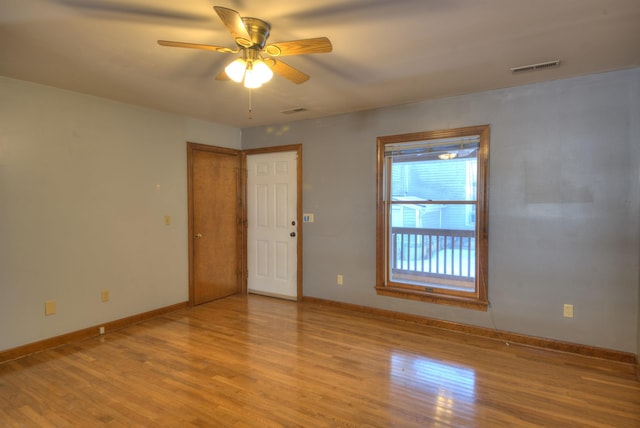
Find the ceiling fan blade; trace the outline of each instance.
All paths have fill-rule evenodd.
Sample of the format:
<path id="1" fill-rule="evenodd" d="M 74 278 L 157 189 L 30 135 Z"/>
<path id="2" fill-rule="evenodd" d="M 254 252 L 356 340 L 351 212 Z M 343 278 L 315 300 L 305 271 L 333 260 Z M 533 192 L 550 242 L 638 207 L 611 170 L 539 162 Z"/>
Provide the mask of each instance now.
<path id="1" fill-rule="evenodd" d="M 300 84 L 305 82 L 309 80 L 310 76 L 281 61 L 276 60 L 272 58 L 265 58 L 264 61 L 274 72 L 286 78 L 292 82 L 296 84 Z"/>
<path id="2" fill-rule="evenodd" d="M 213 51 L 223 53 L 236 53 L 240 50 L 235 50 L 225 47 L 221 47 L 217 46 L 200 44 L 181 42 L 162 40 L 157 40 L 158 44 L 164 46 L 177 47 L 197 49 Z"/>
<path id="3" fill-rule="evenodd" d="M 253 45 L 251 38 L 238 12 L 232 9 L 219 6 L 213 6 L 216 12 L 229 32 L 230 32 L 234 39 L 240 46 L 249 47 Z"/>
<path id="4" fill-rule="evenodd" d="M 266 46 L 264 50 L 268 55 L 275 56 L 286 56 L 321 53 L 327 53 L 332 51 L 332 45 L 330 41 L 327 37 L 319 37 L 307 39 L 282 42 L 279 42 Z"/>

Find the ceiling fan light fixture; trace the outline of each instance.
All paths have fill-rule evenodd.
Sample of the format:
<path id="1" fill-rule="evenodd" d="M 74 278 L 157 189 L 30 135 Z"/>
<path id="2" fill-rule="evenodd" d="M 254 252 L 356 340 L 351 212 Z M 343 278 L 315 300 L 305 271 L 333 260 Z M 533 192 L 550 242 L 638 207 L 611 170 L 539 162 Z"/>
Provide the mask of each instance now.
<path id="1" fill-rule="evenodd" d="M 244 87 L 249 89 L 253 89 L 258 88 L 262 86 L 262 82 L 259 78 L 259 75 L 252 69 L 247 69 L 244 80 Z"/>
<path id="2" fill-rule="evenodd" d="M 247 88 L 253 89 L 261 87 L 265 83 L 269 81 L 273 77 L 273 73 L 271 69 L 260 59 L 254 60 L 248 60 L 246 63 L 246 70 L 244 76 L 244 86 Z"/>
<path id="3" fill-rule="evenodd" d="M 265 62 L 260 59 L 254 61 L 252 67 L 253 72 L 257 75 L 259 80 L 263 83 L 265 83 L 271 80 L 273 76 L 273 72 L 269 66 Z"/>
<path id="4" fill-rule="evenodd" d="M 230 63 L 225 69 L 225 72 L 230 79 L 236 82 L 240 83 L 245 76 L 246 64 L 244 58 L 238 58 Z"/>
<path id="5" fill-rule="evenodd" d="M 225 72 L 230 79 L 239 83 L 243 83 L 246 88 L 254 89 L 271 80 L 273 76 L 273 71 L 261 58 L 253 59 L 238 58 L 225 67 Z"/>

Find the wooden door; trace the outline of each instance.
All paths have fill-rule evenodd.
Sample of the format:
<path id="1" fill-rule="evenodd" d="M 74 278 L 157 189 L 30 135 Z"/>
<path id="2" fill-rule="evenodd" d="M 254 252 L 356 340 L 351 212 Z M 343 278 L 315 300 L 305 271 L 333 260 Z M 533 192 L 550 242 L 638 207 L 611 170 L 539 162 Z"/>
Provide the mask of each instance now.
<path id="1" fill-rule="evenodd" d="M 279 151 L 269 153 L 251 154 L 246 157 L 247 175 L 247 259 L 248 292 L 262 294 L 294 300 L 298 300 L 298 246 L 299 234 L 298 191 L 297 187 L 298 175 L 298 151 Z"/>
<path id="2" fill-rule="evenodd" d="M 242 153 L 235 150 L 187 143 L 189 214 L 189 299 L 191 304 L 195 305 L 242 292 L 243 250 L 243 211 L 242 207 L 243 181 L 241 171 Z"/>

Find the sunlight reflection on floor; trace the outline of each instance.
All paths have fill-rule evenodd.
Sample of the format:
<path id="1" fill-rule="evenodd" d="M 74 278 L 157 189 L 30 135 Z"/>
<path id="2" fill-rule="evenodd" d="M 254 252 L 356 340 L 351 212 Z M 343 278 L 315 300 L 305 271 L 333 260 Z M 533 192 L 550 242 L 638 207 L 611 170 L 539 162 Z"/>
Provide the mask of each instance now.
<path id="1" fill-rule="evenodd" d="M 438 420 L 443 421 L 450 420 L 453 415 L 459 413 L 473 413 L 475 397 L 475 371 L 470 368 L 458 366 L 427 358 L 423 356 L 403 353 L 393 353 L 391 357 L 391 366 L 390 379 L 393 384 L 409 390 L 414 398 L 419 399 L 419 393 L 424 392 L 428 396 L 436 396 L 435 411 Z"/>

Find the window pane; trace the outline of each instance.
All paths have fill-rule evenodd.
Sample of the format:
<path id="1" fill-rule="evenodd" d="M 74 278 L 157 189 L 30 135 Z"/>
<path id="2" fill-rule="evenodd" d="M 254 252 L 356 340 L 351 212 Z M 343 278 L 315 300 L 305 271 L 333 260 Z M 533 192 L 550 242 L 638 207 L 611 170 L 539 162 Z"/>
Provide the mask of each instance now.
<path id="1" fill-rule="evenodd" d="M 392 200 L 401 201 L 408 200 L 447 201 L 475 201 L 477 194 L 477 161 L 474 150 L 472 155 L 465 158 L 459 158 L 447 160 L 393 160 L 391 171 L 391 192 Z"/>
<path id="2" fill-rule="evenodd" d="M 395 203 L 391 204 L 390 223 L 392 227 L 410 227 L 438 229 L 475 230 L 475 226 L 476 208 L 475 204 L 408 204 Z"/>
<path id="3" fill-rule="evenodd" d="M 419 142 L 408 146 L 400 144 L 384 154 L 391 159 L 391 179 L 387 181 L 391 186 L 389 245 L 388 271 L 393 282 L 474 292 L 475 288 L 476 266 L 476 246 L 477 146 L 473 145 L 469 148 L 456 150 L 457 145 L 439 146 L 426 141 L 423 148 Z"/>
<path id="4" fill-rule="evenodd" d="M 454 204 L 424 205 L 394 204 L 391 208 L 390 219 L 389 254 L 388 267 L 391 281 L 434 287 L 442 287 L 470 291 L 475 290 L 476 262 L 475 214 L 475 204 Z"/>

